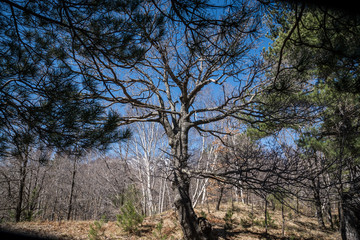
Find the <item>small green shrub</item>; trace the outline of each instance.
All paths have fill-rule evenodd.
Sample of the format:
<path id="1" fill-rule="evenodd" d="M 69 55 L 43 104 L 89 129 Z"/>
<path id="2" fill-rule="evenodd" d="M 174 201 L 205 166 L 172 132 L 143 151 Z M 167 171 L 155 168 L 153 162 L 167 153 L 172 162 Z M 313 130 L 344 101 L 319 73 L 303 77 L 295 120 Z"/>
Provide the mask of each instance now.
<path id="1" fill-rule="evenodd" d="M 231 229 L 233 228 L 234 220 L 232 217 L 233 217 L 233 211 L 232 209 L 228 209 L 226 213 L 224 218 L 223 219 L 225 222 L 224 228 L 227 229 Z"/>
<path id="2" fill-rule="evenodd" d="M 207 214 L 202 210 L 200 213 L 200 217 L 207 218 Z"/>
<path id="3" fill-rule="evenodd" d="M 256 218 L 256 216 L 252 213 L 254 212 L 250 212 L 248 215 L 249 218 L 251 222 L 251 224 L 253 224 Z"/>
<path id="4" fill-rule="evenodd" d="M 293 236 L 293 235 L 289 237 L 289 240 L 296 240 L 296 236 Z"/>
<path id="5" fill-rule="evenodd" d="M 103 217 L 100 221 L 96 221 L 92 224 L 90 224 L 90 229 L 88 234 L 89 240 L 100 240 L 105 238 L 105 233 L 104 235 L 105 229 L 103 227 L 104 221 Z"/>
<path id="6" fill-rule="evenodd" d="M 290 219 L 291 221 L 294 217 L 292 212 L 290 211 L 288 214 L 289 221 Z"/>
<path id="7" fill-rule="evenodd" d="M 267 226 L 269 227 L 276 228 L 276 226 L 275 221 L 274 221 L 268 211 L 266 214 Z M 263 226 L 265 227 L 266 223 L 265 225 L 265 220 L 264 218 L 262 225 Z"/>
<path id="8" fill-rule="evenodd" d="M 132 203 L 128 201 L 120 208 L 121 214 L 117 215 L 117 217 L 118 225 L 122 227 L 124 231 L 131 233 L 138 233 L 138 228 L 142 223 L 144 219 L 144 216 L 136 211 L 135 207 Z"/>
<path id="9" fill-rule="evenodd" d="M 250 220 L 246 219 L 241 219 L 240 222 L 241 226 L 245 228 L 248 228 L 252 226 L 252 222 Z"/>
<path id="10" fill-rule="evenodd" d="M 153 233 L 153 234 L 156 239 L 165 240 L 169 237 L 168 236 L 163 234 L 162 230 L 163 228 L 163 220 L 161 219 L 159 223 L 156 225 L 155 230 Z"/>
<path id="11" fill-rule="evenodd" d="M 263 222 L 262 224 L 261 220 L 254 220 L 253 223 L 255 226 L 263 226 Z"/>
<path id="12" fill-rule="evenodd" d="M 255 224 L 256 225 L 258 226 L 262 224 L 257 220 L 256 221 L 256 216 L 252 213 L 254 212 L 250 212 L 246 218 L 240 220 L 240 222 L 242 226 L 242 227 L 247 228 L 248 228 Z"/>
<path id="13" fill-rule="evenodd" d="M 23 219 L 26 221 L 33 221 L 35 216 L 35 212 L 32 210 L 24 210 L 23 213 Z"/>

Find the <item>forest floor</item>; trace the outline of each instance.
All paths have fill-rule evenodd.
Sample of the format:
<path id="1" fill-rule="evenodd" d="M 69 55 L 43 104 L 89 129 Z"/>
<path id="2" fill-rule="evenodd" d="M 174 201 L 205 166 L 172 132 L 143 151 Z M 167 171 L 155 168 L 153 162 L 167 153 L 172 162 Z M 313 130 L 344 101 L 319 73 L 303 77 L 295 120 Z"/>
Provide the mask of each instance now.
<path id="1" fill-rule="evenodd" d="M 315 218 L 311 218 L 299 215 L 291 214 L 289 210 L 285 215 L 285 237 L 282 237 L 282 222 L 281 211 L 270 211 L 271 225 L 268 230 L 268 234 L 265 236 L 264 217 L 263 210 L 254 207 L 252 216 L 251 206 L 243 204 L 235 204 L 232 217 L 232 229 L 227 230 L 223 229 L 225 224 L 224 217 L 231 204 L 224 204 L 219 211 L 212 210 L 205 206 L 196 208 L 196 212 L 199 216 L 205 214 L 207 218 L 213 226 L 214 239 L 223 240 L 235 240 L 239 239 L 252 240 L 259 239 L 324 240 L 336 240 L 341 238 L 338 232 L 327 229 L 320 229 Z M 164 239 L 181 239 L 182 234 L 174 210 L 170 210 L 165 212 L 145 219 L 137 234 L 129 234 L 125 232 L 113 221 L 109 221 L 103 224 L 100 231 L 101 239 L 113 240 L 118 239 L 137 239 L 150 240 L 155 239 L 159 240 Z M 67 240 L 74 239 L 78 240 L 89 239 L 89 234 L 90 226 L 95 221 L 32 221 L 34 222 L 4 223 L 0 223 L 0 230 L 10 231 L 14 231 L 18 233 L 46 238 Z M 161 232 L 157 226 L 161 219 L 163 222 Z"/>

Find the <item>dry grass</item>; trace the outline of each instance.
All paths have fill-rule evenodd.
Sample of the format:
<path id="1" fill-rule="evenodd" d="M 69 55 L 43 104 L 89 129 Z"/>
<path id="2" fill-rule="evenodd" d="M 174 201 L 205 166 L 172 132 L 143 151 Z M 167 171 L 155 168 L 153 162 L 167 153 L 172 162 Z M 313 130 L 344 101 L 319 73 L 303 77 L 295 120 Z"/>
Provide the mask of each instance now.
<path id="1" fill-rule="evenodd" d="M 245 222 L 251 222 L 249 215 L 251 212 L 251 207 L 243 204 L 236 204 L 233 217 L 234 221 L 234 226 L 232 230 L 224 231 L 224 225 L 225 223 L 223 219 L 227 209 L 231 206 L 225 204 L 220 211 L 212 211 L 208 212 L 207 208 L 198 207 L 195 212 L 199 215 L 201 211 L 205 212 L 212 225 L 215 238 L 219 240 L 225 239 L 229 240 L 244 239 L 248 240 L 259 239 L 283 239 L 306 240 L 333 240 L 340 239 L 339 233 L 332 231 L 319 229 L 315 218 L 310 218 L 302 216 L 297 216 L 289 220 L 289 213 L 286 214 L 286 219 L 285 238 L 282 237 L 281 211 L 271 211 L 271 217 L 274 221 L 274 226 L 270 227 L 267 236 L 264 235 L 264 228 L 262 225 L 264 218 L 262 209 L 254 209 L 254 215 L 253 224 L 246 225 Z M 88 235 L 90 226 L 94 221 L 62 221 L 58 222 L 42 221 L 37 221 L 33 222 L 7 223 L 0 224 L 0 228 L 23 233 L 35 234 L 42 237 L 50 237 L 67 240 L 74 239 L 78 240 L 89 239 Z M 159 239 L 159 235 L 156 229 L 156 225 L 162 218 L 163 222 L 162 235 L 167 237 L 167 239 L 181 239 L 182 234 L 174 211 L 170 210 L 161 214 L 151 217 L 146 218 L 141 227 L 138 235 L 125 233 L 115 222 L 108 222 L 103 225 L 105 239 L 144 239 L 148 240 Z"/>

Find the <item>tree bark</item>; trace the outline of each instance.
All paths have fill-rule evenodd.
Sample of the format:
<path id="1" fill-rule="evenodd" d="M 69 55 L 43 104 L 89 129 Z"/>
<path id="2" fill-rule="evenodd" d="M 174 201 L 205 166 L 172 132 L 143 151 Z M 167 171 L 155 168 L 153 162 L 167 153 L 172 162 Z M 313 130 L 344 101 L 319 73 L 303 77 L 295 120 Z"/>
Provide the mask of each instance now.
<path id="1" fill-rule="evenodd" d="M 268 202 L 266 198 L 266 195 L 265 198 L 265 208 L 264 212 L 265 220 L 264 218 L 265 228 L 265 235 L 269 234 L 268 233 L 268 220 L 267 222 L 268 218 Z"/>
<path id="2" fill-rule="evenodd" d="M 325 228 L 325 224 L 323 218 L 322 209 L 322 205 L 320 199 L 315 199 L 316 215 L 319 226 L 324 229 Z"/>
<path id="3" fill-rule="evenodd" d="M 178 214 L 178 218 L 184 235 L 184 240 L 205 240 L 207 239 L 202 232 L 197 222 L 197 217 L 193 208 L 189 194 L 189 178 L 184 174 L 179 172 L 174 174 L 175 179 L 174 183 L 176 190 L 175 202 L 174 203 Z"/>
<path id="4" fill-rule="evenodd" d="M 359 240 L 360 238 L 360 182 L 357 187 L 352 186 L 352 189 L 348 192 L 343 194 L 341 201 L 341 209 L 340 228 L 341 232 L 342 240 Z"/>
<path id="5" fill-rule="evenodd" d="M 320 186 L 319 179 L 311 181 L 313 182 L 313 184 L 312 188 L 314 195 L 314 200 L 316 211 L 316 215 L 318 222 L 319 226 L 324 229 L 325 228 L 325 224 L 323 219 L 322 206 L 321 198 L 320 193 Z"/>
<path id="6" fill-rule="evenodd" d="M 72 207 L 73 203 L 72 204 L 73 199 L 73 195 L 75 186 L 76 167 L 76 159 L 74 159 L 73 166 L 72 176 L 71 187 L 69 197 L 68 209 L 67 214 L 67 220 L 70 220 L 72 211 Z"/>
<path id="7" fill-rule="evenodd" d="M 284 239 L 285 235 L 285 215 L 284 208 L 284 204 L 282 201 L 281 205 L 281 209 L 282 221 L 282 236 Z"/>
<path id="8" fill-rule="evenodd" d="M 327 210 L 327 217 L 330 224 L 331 229 L 334 229 L 334 225 L 333 220 L 331 208 L 330 198 L 328 197 L 326 205 L 328 206 L 326 206 Z"/>
<path id="9" fill-rule="evenodd" d="M 18 191 L 18 200 L 15 212 L 15 221 L 18 222 L 21 220 L 22 207 L 24 194 L 25 183 L 26 179 L 27 167 L 28 162 L 27 158 L 23 160 L 23 163 L 21 167 L 19 173 L 20 171 L 19 193 Z"/>
<path id="10" fill-rule="evenodd" d="M 181 226 L 183 232 L 183 236 L 184 240 L 206 240 L 211 238 L 211 236 L 205 236 L 200 227 L 198 223 L 198 219 L 193 208 L 189 191 L 190 187 L 190 176 L 186 171 L 188 167 L 188 133 L 189 129 L 185 120 L 181 118 L 178 125 L 179 129 L 175 128 L 172 132 L 169 137 L 169 144 L 171 147 L 171 153 L 173 158 L 174 164 L 175 169 L 173 174 L 174 178 L 173 181 L 173 185 L 175 192 L 175 197 L 174 204 L 177 211 L 178 219 Z"/>
<path id="11" fill-rule="evenodd" d="M 219 195 L 218 201 L 216 206 L 216 210 L 219 211 L 221 202 L 223 196 L 224 186 L 222 185 L 220 189 L 220 197 Z"/>

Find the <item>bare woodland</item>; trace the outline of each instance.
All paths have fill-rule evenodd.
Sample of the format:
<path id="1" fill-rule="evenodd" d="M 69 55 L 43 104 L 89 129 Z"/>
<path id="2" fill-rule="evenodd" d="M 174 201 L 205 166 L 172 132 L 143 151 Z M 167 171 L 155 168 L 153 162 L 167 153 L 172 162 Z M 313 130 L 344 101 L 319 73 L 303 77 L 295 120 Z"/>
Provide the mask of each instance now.
<path id="1" fill-rule="evenodd" d="M 359 239 L 359 213 L 359 92 L 350 86 L 358 86 L 358 57 L 356 41 L 360 38 L 358 21 L 327 9 L 314 9 L 302 3 L 288 4 L 276 1 L 226 1 L 216 4 L 205 1 L 101 1 L 95 3 L 58 1 L 26 3 L 3 0 L 1 4 L 1 18 L 2 54 L 0 86 L 1 106 L 0 221 L 65 220 L 96 220 L 103 217 L 115 221 L 120 208 L 130 202 L 141 215 L 152 216 L 170 209 L 175 211 L 185 239 L 212 239 L 211 228 L 205 230 L 194 210 L 197 205 L 221 207 L 222 203 L 235 201 L 264 208 L 264 232 L 268 232 L 268 211 L 280 206 L 283 214 L 283 230 L 285 226 L 284 208 L 317 218 L 319 227 L 340 231 L 343 239 Z M 265 35 L 272 35 L 271 46 L 266 50 L 259 49 L 264 43 Z M 324 59 L 333 59 L 328 64 Z"/>

